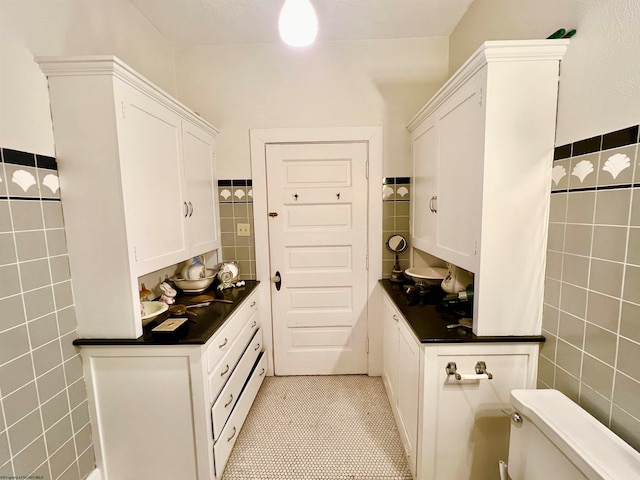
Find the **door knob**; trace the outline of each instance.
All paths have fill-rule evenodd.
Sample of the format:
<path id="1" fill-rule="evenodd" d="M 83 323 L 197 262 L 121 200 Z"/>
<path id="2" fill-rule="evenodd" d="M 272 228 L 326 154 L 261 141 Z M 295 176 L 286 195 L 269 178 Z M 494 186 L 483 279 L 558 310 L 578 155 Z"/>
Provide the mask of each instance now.
<path id="1" fill-rule="evenodd" d="M 281 276 L 279 271 L 276 271 L 275 276 L 274 275 L 271 279 L 275 284 L 276 290 L 279 291 L 281 287 L 281 283 L 282 281 Z"/>

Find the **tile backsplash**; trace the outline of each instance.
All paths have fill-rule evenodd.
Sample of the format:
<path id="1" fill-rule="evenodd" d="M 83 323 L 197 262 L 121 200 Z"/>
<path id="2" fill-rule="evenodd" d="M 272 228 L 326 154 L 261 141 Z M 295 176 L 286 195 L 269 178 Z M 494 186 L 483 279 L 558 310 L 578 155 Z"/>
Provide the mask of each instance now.
<path id="1" fill-rule="evenodd" d="M 640 170 L 638 152 L 638 125 L 555 148 L 554 157 L 543 320 L 543 334 L 547 340 L 540 353 L 538 385 L 542 388 L 551 387 L 561 390 L 633 446 L 640 451 Z"/>
<path id="2" fill-rule="evenodd" d="M 240 268 L 240 275 L 242 279 L 256 279 L 256 273 L 253 201 L 252 179 L 235 179 L 233 180 L 218 180 L 218 196 L 220 212 L 222 255 L 223 261 L 238 261 Z M 249 236 L 238 236 L 238 224 L 249 224 Z"/>
<path id="3" fill-rule="evenodd" d="M 389 278 L 391 274 L 394 264 L 394 254 L 386 248 L 386 243 L 390 236 L 398 234 L 404 236 L 408 243 L 410 239 L 410 190 L 411 186 L 409 177 L 385 177 L 383 180 L 382 190 L 383 206 L 383 230 L 382 235 L 383 263 L 382 268 L 383 278 Z M 400 266 L 403 270 L 409 267 L 409 248 L 405 252 L 399 255 Z"/>
<path id="4" fill-rule="evenodd" d="M 54 158 L 1 148 L 0 179 L 0 478 L 83 479 L 95 466 L 86 390 L 80 357 L 72 342 L 76 337 L 76 322 L 57 172 L 57 164 Z"/>

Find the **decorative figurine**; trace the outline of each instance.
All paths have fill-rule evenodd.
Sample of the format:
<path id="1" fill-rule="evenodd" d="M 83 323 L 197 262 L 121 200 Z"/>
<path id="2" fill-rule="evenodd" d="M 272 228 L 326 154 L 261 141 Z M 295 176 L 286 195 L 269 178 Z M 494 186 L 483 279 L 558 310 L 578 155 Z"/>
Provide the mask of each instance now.
<path id="1" fill-rule="evenodd" d="M 173 305 L 175 302 L 175 296 L 177 295 L 177 291 L 173 288 L 166 282 L 162 282 L 159 286 L 163 293 L 160 298 L 160 301 L 165 303 L 168 305 Z"/>

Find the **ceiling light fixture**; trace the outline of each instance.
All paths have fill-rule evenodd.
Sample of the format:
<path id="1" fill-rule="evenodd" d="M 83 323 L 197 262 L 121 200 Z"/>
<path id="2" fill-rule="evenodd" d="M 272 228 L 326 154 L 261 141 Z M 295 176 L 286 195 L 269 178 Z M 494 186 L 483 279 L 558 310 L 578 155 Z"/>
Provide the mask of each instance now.
<path id="1" fill-rule="evenodd" d="M 314 42 L 318 32 L 318 18 L 310 0 L 286 0 L 280 12 L 278 24 L 281 39 L 288 45 L 296 47 L 305 47 Z"/>

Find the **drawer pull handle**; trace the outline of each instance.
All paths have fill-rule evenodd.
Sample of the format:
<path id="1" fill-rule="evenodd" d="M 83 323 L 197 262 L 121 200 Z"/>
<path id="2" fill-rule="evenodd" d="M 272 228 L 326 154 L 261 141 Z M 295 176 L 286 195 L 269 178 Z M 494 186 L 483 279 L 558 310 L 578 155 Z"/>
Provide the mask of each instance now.
<path id="1" fill-rule="evenodd" d="M 263 376 L 265 374 L 265 370 L 263 367 L 261 370 L 261 374 L 260 372 L 259 376 Z"/>
<path id="2" fill-rule="evenodd" d="M 227 438 L 227 442 L 231 441 L 234 437 L 236 433 L 236 428 L 234 425 L 233 430 L 233 432 L 230 437 Z"/>
<path id="3" fill-rule="evenodd" d="M 219 348 L 222 348 L 226 346 L 228 342 L 228 338 L 225 337 L 225 339 L 223 343 L 219 345 Z"/>
<path id="4" fill-rule="evenodd" d="M 257 321 L 253 320 L 255 321 L 252 323 L 250 328 L 254 328 L 257 324 Z"/>
<path id="5" fill-rule="evenodd" d="M 250 306 L 250 308 L 252 308 L 256 306 L 256 302 L 254 301 L 253 301 Z"/>
<path id="6" fill-rule="evenodd" d="M 230 367 L 227 363 L 225 370 L 220 374 L 221 376 L 222 377 L 226 375 L 229 372 L 230 368 Z"/>
<path id="7" fill-rule="evenodd" d="M 228 407 L 233 401 L 233 394 L 230 394 L 230 399 L 225 405 L 224 403 L 224 408 Z"/>
<path id="8" fill-rule="evenodd" d="M 262 346 L 258 343 L 254 349 L 254 351 L 258 351 L 261 347 Z"/>
<path id="9" fill-rule="evenodd" d="M 392 319 L 397 322 L 399 321 L 399 317 L 398 319 L 397 315 L 393 314 L 392 318 L 394 318 Z"/>

